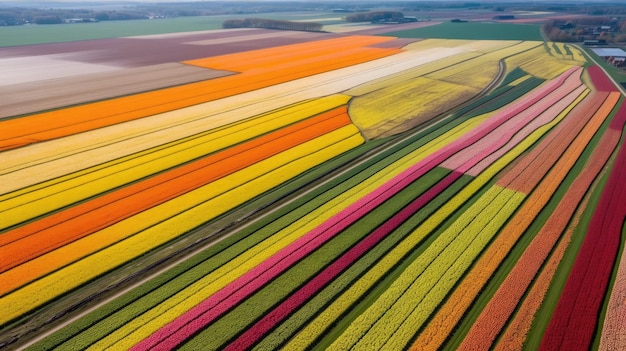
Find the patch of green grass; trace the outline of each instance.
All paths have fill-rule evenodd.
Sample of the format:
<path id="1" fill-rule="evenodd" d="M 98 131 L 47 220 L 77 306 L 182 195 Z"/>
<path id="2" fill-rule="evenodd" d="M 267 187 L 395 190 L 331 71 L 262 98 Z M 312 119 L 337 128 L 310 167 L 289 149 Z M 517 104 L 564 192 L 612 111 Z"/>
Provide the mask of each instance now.
<path id="1" fill-rule="evenodd" d="M 543 40 L 541 36 L 539 25 L 500 23 L 471 22 L 459 23 L 445 22 L 438 25 L 387 33 L 385 35 L 403 38 L 428 38 L 451 39 L 486 40 L 528 40 L 539 41 Z"/>
<path id="2" fill-rule="evenodd" d="M 2 39 L 0 46 L 13 46 L 86 40 L 112 38 L 130 36 L 206 30 L 212 30 L 220 28 L 225 17 L 184 17 L 163 19 L 147 20 L 107 21 L 92 23 L 62 24 L 50 25 L 28 25 L 4 27 L 0 28 Z"/>
<path id="3" fill-rule="evenodd" d="M 234 18 L 257 17 L 288 20 L 313 20 L 317 18 L 322 19 L 336 17 L 331 14 L 323 13 L 315 13 L 306 15 L 295 13 L 262 13 L 264 14 L 244 15 L 179 17 L 173 18 L 146 20 L 107 21 L 92 23 L 10 26 L 0 27 L 0 47 L 16 46 L 36 44 L 112 38 L 131 36 L 210 30 L 221 29 L 223 20 Z M 337 21 L 322 21 L 321 24 L 331 24 Z"/>

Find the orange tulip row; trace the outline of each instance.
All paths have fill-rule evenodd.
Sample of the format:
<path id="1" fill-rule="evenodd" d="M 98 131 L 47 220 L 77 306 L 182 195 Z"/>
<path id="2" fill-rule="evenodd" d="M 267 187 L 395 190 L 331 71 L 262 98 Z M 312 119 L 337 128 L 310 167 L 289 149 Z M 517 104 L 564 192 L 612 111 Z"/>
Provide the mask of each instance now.
<path id="1" fill-rule="evenodd" d="M 273 155 L 350 123 L 347 113 L 347 107 L 343 106 L 293 125 L 249 141 L 153 177 L 72 207 L 5 233 L 0 241 L 0 273 L 36 257 L 90 234 L 96 231 L 189 191 Z M 0 295 L 11 287 L 7 284 L 3 284 Z M 21 277 L 26 280 L 31 274 Z"/>
<path id="2" fill-rule="evenodd" d="M 520 236 L 539 212 L 552 193 L 547 187 L 544 192 L 535 191 L 524 204 L 504 230 L 507 235 L 499 235 L 474 267 L 482 267 L 472 269 L 453 294 L 447 303 L 443 305 L 413 345 L 413 349 L 436 349 L 443 343 L 494 272 Z M 572 140 L 576 135 L 578 130 L 582 129 L 591 115 L 586 115 L 591 107 L 597 109 L 607 95 L 589 97 L 570 112 L 569 116 L 535 148 L 508 170 L 498 182 L 499 186 L 505 186 L 526 193 L 537 185 L 554 164 L 560 154 L 558 144 L 562 150 L 568 145 L 567 140 Z M 610 110 L 607 106 L 613 106 L 617 100 L 612 100 L 606 104 L 604 113 L 600 113 L 596 119 L 604 119 Z M 526 184 L 522 187 L 519 180 L 526 180 L 531 184 Z M 556 187 L 559 182 L 555 182 L 551 187 Z"/>
<path id="3" fill-rule="evenodd" d="M 138 94 L 7 120 L 0 122 L 0 128 L 3 132 L 0 142 L 0 150 L 7 150 L 42 141 L 54 139 L 194 105 L 250 91 L 304 77 L 376 59 L 397 53 L 400 49 L 387 49 L 367 47 L 366 46 L 394 39 L 389 37 L 347 37 L 283 46 L 228 55 L 202 60 L 191 61 L 187 63 L 203 66 L 222 67 L 227 70 L 246 69 L 242 73 L 205 81 Z"/>
<path id="4" fill-rule="evenodd" d="M 519 259 L 475 322 L 461 344 L 461 349 L 467 349 L 470 345 L 483 344 L 492 344 L 514 311 L 523 295 L 535 278 L 537 273 L 556 242 L 569 221 L 570 216 L 554 216 L 545 225 Z M 506 240 L 519 237 L 537 216 L 570 171 L 589 142 L 609 115 L 619 100 L 619 94 L 613 92 L 605 101 L 582 130 L 571 143 L 567 149 L 534 190 L 529 200 L 509 223 L 500 237 Z M 567 201 L 563 200 L 560 206 L 567 206 Z M 588 188 L 580 188 L 581 192 Z M 556 142 L 562 143 L 563 139 Z"/>

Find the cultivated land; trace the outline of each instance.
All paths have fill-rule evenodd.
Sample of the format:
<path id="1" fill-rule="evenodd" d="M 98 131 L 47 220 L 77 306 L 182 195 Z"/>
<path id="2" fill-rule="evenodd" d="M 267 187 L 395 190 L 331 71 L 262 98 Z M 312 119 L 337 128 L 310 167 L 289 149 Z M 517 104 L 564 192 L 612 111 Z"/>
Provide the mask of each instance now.
<path id="1" fill-rule="evenodd" d="M 606 74 L 576 46 L 542 42 L 537 26 L 505 24 L 420 22 L 397 25 L 339 25 L 322 15 L 336 32 L 316 33 L 247 29 L 186 32 L 0 48 L 0 67 L 12 73 L 1 84 L 0 112 L 0 345 L 8 349 L 218 349 L 416 349 L 623 349 L 626 345 L 620 331 L 626 315 L 621 305 L 625 290 L 623 245 L 626 204 L 624 133 L 626 115 L 622 94 Z"/>

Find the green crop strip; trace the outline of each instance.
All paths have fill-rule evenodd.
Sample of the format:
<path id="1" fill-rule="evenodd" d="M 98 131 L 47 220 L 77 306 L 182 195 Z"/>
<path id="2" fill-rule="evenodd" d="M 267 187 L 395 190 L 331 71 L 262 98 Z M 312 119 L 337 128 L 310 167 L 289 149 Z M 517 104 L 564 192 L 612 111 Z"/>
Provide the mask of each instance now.
<path id="1" fill-rule="evenodd" d="M 352 225 L 286 271 L 258 292 L 236 307 L 232 311 L 198 334 L 196 338 L 190 340 L 182 348 L 197 349 L 201 347 L 208 347 L 212 349 L 222 349 L 231 338 L 236 337 L 238 332 L 252 324 L 288 296 L 296 289 L 317 275 L 320 271 L 346 251 L 364 238 L 387 219 L 402 208 L 445 176 L 446 172 L 434 172 L 430 176 L 422 178 L 381 205 L 371 211 Z"/>
<path id="2" fill-rule="evenodd" d="M 406 256 L 397 258 L 396 263 L 390 270 L 381 275 L 380 280 L 371 283 L 371 288 L 359 297 L 353 299 L 353 303 L 347 311 L 342 315 L 341 319 L 332 324 L 329 329 L 321 330 L 317 340 L 313 341 L 311 345 L 318 349 L 325 349 L 364 311 L 385 292 L 388 288 L 416 258 L 420 256 L 424 251 L 450 223 L 441 227 L 436 231 L 424 238 L 419 245 L 413 248 Z M 424 207 L 401 225 L 394 231 L 400 233 L 401 239 L 390 248 L 390 250 L 396 247 L 420 225 L 451 199 L 468 184 L 475 178 L 470 176 L 464 175 L 463 176 L 437 196 Z M 368 266 L 368 271 L 372 268 Z"/>
<path id="3" fill-rule="evenodd" d="M 504 23 L 484 23 L 476 22 L 456 23 L 446 22 L 440 24 L 426 27 L 387 33 L 385 35 L 403 38 L 430 38 L 453 39 L 486 40 L 517 40 L 542 41 L 539 25 L 518 24 Z"/>

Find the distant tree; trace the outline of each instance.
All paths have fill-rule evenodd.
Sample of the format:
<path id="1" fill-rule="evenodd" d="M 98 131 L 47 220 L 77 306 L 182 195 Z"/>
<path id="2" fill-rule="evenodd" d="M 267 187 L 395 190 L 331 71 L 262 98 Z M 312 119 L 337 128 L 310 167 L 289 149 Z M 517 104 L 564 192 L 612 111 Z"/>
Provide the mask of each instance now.
<path id="1" fill-rule="evenodd" d="M 94 15 L 94 18 L 99 21 L 106 21 L 110 20 L 110 17 L 108 13 L 104 12 L 99 12 Z"/>
<path id="2" fill-rule="evenodd" d="M 233 19 L 225 20 L 222 24 L 222 28 L 254 28 L 277 29 L 284 30 L 307 31 L 321 31 L 322 27 L 322 24 L 311 22 L 297 22 L 291 21 L 256 18 L 248 18 L 244 19 Z"/>
<path id="3" fill-rule="evenodd" d="M 94 14 L 94 18 L 99 21 L 125 20 L 142 19 L 146 19 L 149 17 L 142 13 L 137 12 L 123 11 L 119 11 L 111 10 L 113 11 L 99 12 Z"/>
<path id="4" fill-rule="evenodd" d="M 222 27 L 227 29 L 230 28 L 243 28 L 244 26 L 244 20 L 242 19 L 228 19 L 224 21 L 223 20 Z"/>
<path id="5" fill-rule="evenodd" d="M 63 23 L 63 19 L 61 17 L 57 16 L 39 16 L 34 19 L 36 24 L 58 24 Z"/>
<path id="6" fill-rule="evenodd" d="M 350 14 L 345 17 L 347 22 L 366 22 L 386 20 L 394 21 L 398 21 L 404 17 L 403 13 L 399 11 L 371 11 L 367 12 L 363 12 Z"/>
<path id="7" fill-rule="evenodd" d="M 554 27 L 554 21 L 547 21 L 542 25 L 542 29 L 543 33 L 547 36 L 549 36 L 552 31 Z"/>

